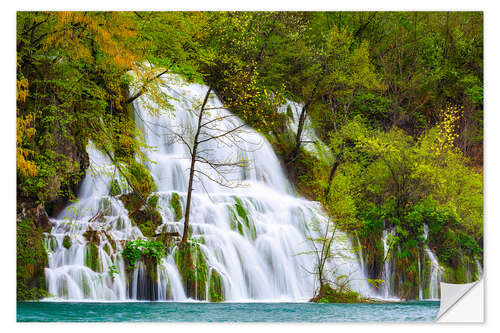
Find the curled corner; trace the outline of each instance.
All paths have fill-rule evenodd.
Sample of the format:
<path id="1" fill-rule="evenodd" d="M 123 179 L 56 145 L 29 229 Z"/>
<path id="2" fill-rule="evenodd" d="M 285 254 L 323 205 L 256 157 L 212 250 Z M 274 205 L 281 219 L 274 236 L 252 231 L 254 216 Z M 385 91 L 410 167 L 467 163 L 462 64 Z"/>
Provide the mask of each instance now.
<path id="1" fill-rule="evenodd" d="M 438 322 L 459 322 L 480 323 L 484 322 L 484 279 L 481 279 L 473 283 L 459 284 L 440 283 L 441 291 L 441 297 L 440 310 L 436 320 Z"/>

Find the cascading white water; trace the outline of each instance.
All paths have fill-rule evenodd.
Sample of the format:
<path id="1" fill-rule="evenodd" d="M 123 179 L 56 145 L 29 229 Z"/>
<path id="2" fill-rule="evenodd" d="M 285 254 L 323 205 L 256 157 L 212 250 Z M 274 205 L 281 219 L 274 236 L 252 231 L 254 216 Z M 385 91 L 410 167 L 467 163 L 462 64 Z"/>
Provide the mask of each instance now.
<path id="1" fill-rule="evenodd" d="M 430 273 L 429 290 L 429 294 L 428 299 L 439 299 L 439 283 L 441 282 L 443 274 L 443 270 L 440 265 L 435 255 L 428 246 L 427 243 L 424 248 L 424 252 L 428 260 L 428 264 L 430 265 Z M 427 241 L 428 235 L 428 226 L 424 224 L 424 237 Z"/>
<path id="2" fill-rule="evenodd" d="M 386 282 L 382 286 L 381 293 L 385 299 L 396 298 L 392 294 L 391 276 L 392 272 L 392 256 L 390 256 L 389 251 L 390 250 L 389 237 L 390 233 L 392 235 L 394 231 L 393 229 L 389 230 L 385 229 L 382 235 L 382 240 L 384 248 L 384 265 L 382 273 L 382 279 Z"/>
<path id="3" fill-rule="evenodd" d="M 314 271 L 315 255 L 308 252 L 314 249 L 306 237 L 316 235 L 310 224 L 315 221 L 324 226 L 328 220 L 319 203 L 308 201 L 295 195 L 281 168 L 279 161 L 265 138 L 246 126 L 238 134 L 207 141 L 200 145 L 201 156 L 211 161 L 225 162 L 245 159 L 246 165 L 224 169 L 228 182 L 238 186 L 226 187 L 202 177 L 195 179 L 190 221 L 191 237 L 198 240 L 210 274 L 214 269 L 220 276 L 225 300 L 282 300 L 301 301 L 312 297 L 315 289 L 315 278 L 310 272 Z M 116 197 L 109 196 L 111 180 L 119 178 L 108 158 L 89 144 L 90 167 L 81 186 L 78 202 L 71 205 L 52 221 L 54 225 L 46 240 L 50 258 L 46 274 L 49 292 L 59 299 L 84 300 L 112 300 L 143 299 L 146 269 L 139 263 L 128 281 L 125 271 L 125 264 L 121 254 L 125 242 L 143 237 L 139 228 L 132 223 L 122 202 Z M 144 151 L 150 161 L 146 165 L 150 170 L 158 189 L 160 211 L 163 223 L 155 232 L 182 232 L 183 220 L 175 221 L 175 212 L 170 203 L 172 196 L 178 194 L 184 211 L 188 180 L 190 156 L 188 148 L 174 133 L 180 134 L 185 141 L 192 142 L 200 103 L 209 87 L 196 84 L 186 84 L 173 75 L 164 80 L 163 92 L 172 97 L 173 112 L 153 113 L 147 111 L 147 106 L 154 106 L 152 101 L 141 98 L 134 102 L 136 120 L 150 149 Z M 333 247 L 340 255 L 329 263 L 337 275 L 349 275 L 352 281 L 351 287 L 365 295 L 370 295 L 370 288 L 360 267 L 347 237 L 339 237 Z M 186 295 L 173 253 L 158 265 L 158 281 L 153 299 L 164 300 L 186 300 Z M 209 99 L 205 121 L 214 121 L 204 136 L 208 138 L 241 125 L 241 121 L 225 109 L 217 96 Z M 197 169 L 213 178 L 219 176 L 208 164 L 198 162 Z M 93 249 L 89 237 L 97 238 L 97 250 Z M 245 219 L 236 210 L 244 210 Z M 65 238 L 70 237 L 72 244 L 65 243 Z"/>
<path id="4" fill-rule="evenodd" d="M 439 299 L 439 283 L 443 277 L 442 269 L 435 255 L 426 244 L 422 253 L 423 261 L 418 254 L 417 261 L 419 286 L 418 284 L 418 299 Z M 393 294 L 394 287 L 392 285 L 393 282 L 391 278 L 394 274 L 393 269 L 393 259 L 392 255 L 387 253 L 390 249 L 389 239 L 389 235 L 394 235 L 395 229 L 393 228 L 389 230 L 387 229 L 383 230 L 382 241 L 384 248 L 384 257 L 387 258 L 384 263 L 382 274 L 382 278 L 385 282 L 381 290 L 382 297 L 386 299 L 395 299 L 398 297 Z M 428 226 L 424 224 L 424 238 L 427 239 L 428 231 Z"/>

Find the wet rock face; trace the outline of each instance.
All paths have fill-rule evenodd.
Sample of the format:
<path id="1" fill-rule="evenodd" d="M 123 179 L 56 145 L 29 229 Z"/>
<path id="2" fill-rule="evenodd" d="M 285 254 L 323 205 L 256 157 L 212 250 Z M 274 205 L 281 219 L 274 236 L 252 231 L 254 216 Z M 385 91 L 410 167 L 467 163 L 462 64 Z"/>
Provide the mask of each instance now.
<path id="1" fill-rule="evenodd" d="M 21 202 L 18 206 L 17 220 L 28 219 L 32 219 L 35 226 L 41 228 L 44 232 L 50 231 L 52 225 L 49 219 L 49 217 L 46 211 L 43 202 L 35 206 L 30 202 Z"/>

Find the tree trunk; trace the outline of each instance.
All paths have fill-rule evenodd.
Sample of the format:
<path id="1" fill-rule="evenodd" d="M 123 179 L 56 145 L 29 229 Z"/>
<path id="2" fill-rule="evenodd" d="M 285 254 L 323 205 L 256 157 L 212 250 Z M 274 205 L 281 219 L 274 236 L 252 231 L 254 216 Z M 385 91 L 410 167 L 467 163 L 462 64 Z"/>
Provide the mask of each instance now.
<path id="1" fill-rule="evenodd" d="M 183 233 L 182 237 L 181 244 L 185 244 L 187 241 L 188 234 L 190 213 L 191 201 L 193 186 L 193 181 L 194 177 L 195 167 L 197 156 L 197 150 L 199 142 L 198 143 L 199 136 L 201 129 L 203 115 L 206 104 L 212 88 L 209 88 L 205 96 L 203 103 L 201 107 L 200 112 L 198 119 L 197 129 L 194 140 L 193 148 L 191 154 L 191 160 L 190 171 L 187 194 L 186 205 L 185 217 Z"/>
<path id="2" fill-rule="evenodd" d="M 343 144 L 341 148 L 341 149 L 334 162 L 331 169 L 328 182 L 327 188 L 325 194 L 325 199 L 328 200 L 328 196 L 330 192 L 331 188 L 331 185 L 337 169 L 341 161 L 343 152 Z"/>
<path id="3" fill-rule="evenodd" d="M 286 164 L 290 164 L 296 159 L 302 142 L 301 137 L 304 125 L 307 115 L 308 108 L 315 98 L 317 89 L 321 80 L 321 74 L 315 83 L 314 88 L 311 94 L 310 99 L 306 101 L 301 111 L 299 118 L 299 122 L 296 135 L 296 144 L 294 148 L 286 160 Z"/>
<path id="4" fill-rule="evenodd" d="M 296 136 L 296 143 L 294 148 L 290 154 L 289 155 L 286 162 L 288 164 L 294 161 L 297 157 L 302 141 L 301 137 L 305 121 L 307 114 L 308 103 L 306 103 L 302 108 L 301 113 L 299 117 L 299 121 Z"/>

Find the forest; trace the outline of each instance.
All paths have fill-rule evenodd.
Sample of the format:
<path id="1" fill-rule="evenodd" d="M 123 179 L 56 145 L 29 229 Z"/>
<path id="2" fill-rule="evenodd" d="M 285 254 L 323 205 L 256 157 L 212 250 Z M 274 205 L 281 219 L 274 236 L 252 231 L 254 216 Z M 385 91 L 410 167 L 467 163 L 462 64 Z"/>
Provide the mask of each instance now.
<path id="1" fill-rule="evenodd" d="M 211 93 L 216 94 L 225 107 L 269 142 L 296 194 L 320 203 L 332 223 L 351 240 L 373 289 L 391 280 L 390 294 L 406 300 L 425 297 L 423 258 L 428 248 L 436 256 L 442 281 L 453 283 L 469 282 L 480 274 L 483 255 L 483 12 L 122 12 L 17 12 L 16 42 L 17 258 L 17 300 L 40 299 L 48 295 L 45 271 L 49 261 L 44 240 L 55 217 L 76 200 L 84 178 L 91 163 L 87 149 L 89 141 L 111 161 L 124 183 L 112 182 L 109 195 L 118 197 L 146 239 L 130 241 L 122 252 L 130 271 L 141 257 L 152 281 L 158 278 L 152 266 L 164 257 L 174 242 L 178 249 L 174 254 L 187 295 L 193 298 L 209 293 L 209 301 L 224 301 L 224 274 L 206 273 L 208 264 L 198 243 L 192 241 L 190 221 L 198 222 L 190 210 L 195 163 L 208 163 L 215 171 L 220 166 L 197 157 L 197 144 L 219 137 L 195 138 L 191 147 L 191 175 L 186 198 L 177 194 L 169 197 L 176 221 L 183 222 L 176 241 L 175 235 L 156 231 L 162 222 L 156 185 L 146 152 L 149 148 L 141 127 L 137 125 L 134 104 L 147 99 L 148 114 L 177 117 L 172 95 L 164 92 L 162 78 L 171 74 L 210 88 L 198 105 L 200 121 Z M 344 283 L 319 276 L 319 289 L 309 296 L 318 302 L 359 301 L 358 296 L 343 290 Z M 233 214 L 244 230 L 251 229 L 247 207 L 237 199 Z M 324 247 L 318 261 L 329 259 L 331 239 L 327 234 L 308 238 Z M 88 267 L 99 272 L 98 245 L 87 248 Z M 89 230 L 83 235 L 90 245 L 98 237 Z M 317 142 L 305 137 L 308 128 L 314 131 Z M 69 250 L 72 241 L 64 237 L 64 247 Z M 294 132 L 288 129 L 293 118 L 297 122 Z M 383 273 L 389 261 L 393 274 Z M 117 267 L 108 268 L 113 279 Z M 314 274 L 320 274 L 321 264 L 317 264 Z"/>

